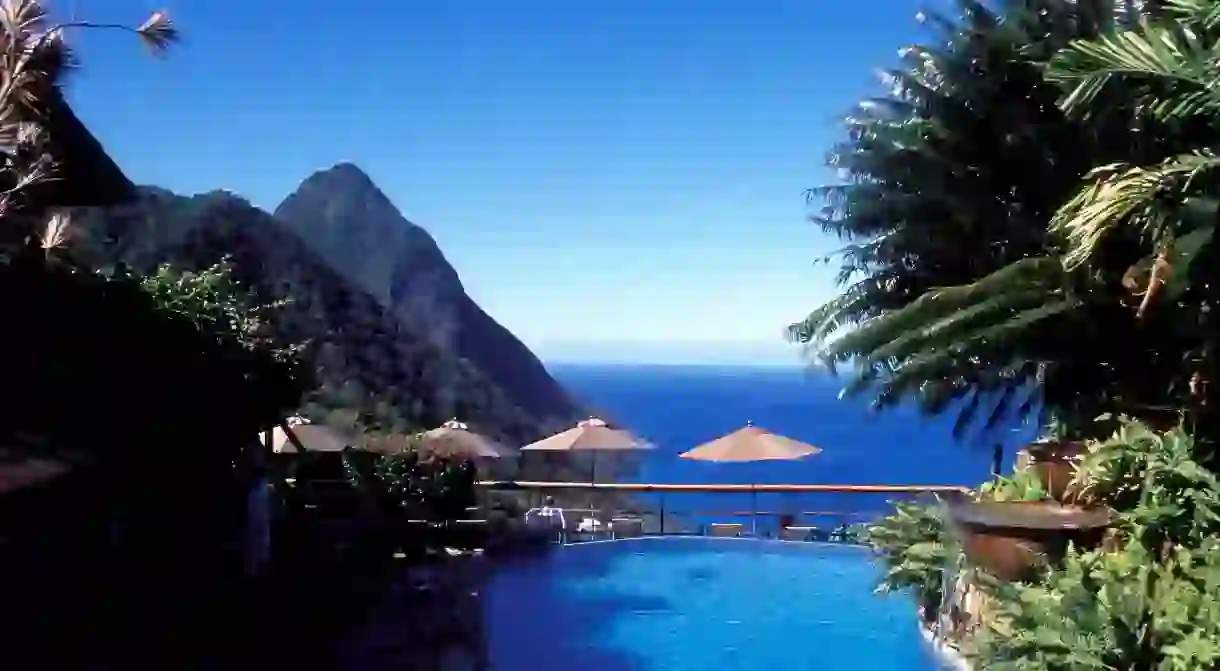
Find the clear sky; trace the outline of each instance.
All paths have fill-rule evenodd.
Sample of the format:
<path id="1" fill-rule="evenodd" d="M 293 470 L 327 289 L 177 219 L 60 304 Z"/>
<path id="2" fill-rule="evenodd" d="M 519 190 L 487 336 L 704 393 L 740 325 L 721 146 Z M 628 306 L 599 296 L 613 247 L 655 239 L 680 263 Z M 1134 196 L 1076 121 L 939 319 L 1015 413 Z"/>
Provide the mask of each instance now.
<path id="1" fill-rule="evenodd" d="M 165 61 L 144 57 L 138 45 L 116 34 L 77 35 L 84 67 L 70 89 L 79 112 L 131 178 L 188 194 L 225 187 L 270 210 L 310 172 L 347 159 L 363 167 L 409 218 L 432 232 L 477 302 L 547 359 L 793 361 L 798 354 L 782 342 L 782 330 L 832 293 L 832 271 L 813 262 L 839 245 L 808 222 L 803 190 L 830 180 L 823 154 L 843 133 L 836 124 L 862 96 L 881 91 L 873 72 L 896 63 L 898 50 L 920 37 L 914 0 L 622 0 L 604 3 L 515 0 L 324 2 L 320 0 L 164 0 L 186 39 Z M 162 5 L 152 0 L 51 1 L 51 9 L 95 20 L 137 20 Z"/>

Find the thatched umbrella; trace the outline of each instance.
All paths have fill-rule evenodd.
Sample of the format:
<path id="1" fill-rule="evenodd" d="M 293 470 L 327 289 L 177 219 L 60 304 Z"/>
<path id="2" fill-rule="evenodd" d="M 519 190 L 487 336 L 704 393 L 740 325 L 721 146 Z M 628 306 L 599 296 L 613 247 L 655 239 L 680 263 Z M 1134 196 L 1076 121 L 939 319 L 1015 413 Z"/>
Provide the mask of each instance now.
<path id="1" fill-rule="evenodd" d="M 467 424 L 452 419 L 420 435 L 418 444 L 421 451 L 438 457 L 478 460 L 485 459 L 497 459 L 514 456 L 513 450 L 490 438 L 470 430 Z"/>
<path id="2" fill-rule="evenodd" d="M 820 453 L 822 449 L 766 430 L 747 422 L 746 426 L 733 432 L 680 454 L 681 458 L 700 461 L 724 463 L 729 462 L 792 461 Z M 752 510 L 756 511 L 756 492 L 752 487 Z M 752 532 L 756 533 L 756 514 L 752 519 Z"/>
<path id="3" fill-rule="evenodd" d="M 593 452 L 593 460 L 590 482 L 595 482 L 596 466 L 596 453 L 601 451 L 612 452 L 634 451 L 654 448 L 652 444 L 625 430 L 612 428 L 603 420 L 592 417 L 578 423 L 575 427 L 523 447 L 520 451 L 553 452 Z"/>
<path id="4" fill-rule="evenodd" d="M 295 418 L 285 422 L 271 431 L 270 444 L 272 453 L 299 453 L 298 444 L 307 452 L 341 452 L 356 444 L 356 437 L 347 435 L 329 426 L 311 424 Z"/>

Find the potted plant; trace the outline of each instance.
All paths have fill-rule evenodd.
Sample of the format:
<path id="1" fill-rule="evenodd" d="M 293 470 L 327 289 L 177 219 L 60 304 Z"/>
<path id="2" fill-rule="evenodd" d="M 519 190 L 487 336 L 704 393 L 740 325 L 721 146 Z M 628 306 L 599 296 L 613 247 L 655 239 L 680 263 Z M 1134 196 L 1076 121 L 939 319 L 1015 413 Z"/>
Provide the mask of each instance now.
<path id="1" fill-rule="evenodd" d="M 1066 424 L 1057 420 L 1051 422 L 1044 437 L 1022 448 L 1017 455 L 1016 470 L 1036 475 L 1046 495 L 1051 499 L 1064 502 L 1070 484 L 1074 478 L 1077 463 L 1087 450 L 1087 444 L 1084 440 L 1072 438 Z"/>
<path id="2" fill-rule="evenodd" d="M 1041 567 L 1061 559 L 1070 544 L 1080 547 L 1091 547 L 1100 543 L 1112 518 L 1108 508 L 1066 505 L 1049 498 L 1039 473 L 1017 471 L 1012 479 L 1002 478 L 983 487 L 978 498 L 961 497 L 948 501 L 948 519 L 965 554 L 971 563 L 1004 582 L 1023 581 L 1034 578 Z"/>
<path id="3" fill-rule="evenodd" d="M 1139 421 L 1158 432 L 1166 432 L 1170 431 L 1182 423 L 1184 414 L 1182 408 L 1170 406 L 1158 406 L 1129 403 L 1119 405 L 1116 409 L 1116 413 L 1121 416 L 1125 416 Z"/>

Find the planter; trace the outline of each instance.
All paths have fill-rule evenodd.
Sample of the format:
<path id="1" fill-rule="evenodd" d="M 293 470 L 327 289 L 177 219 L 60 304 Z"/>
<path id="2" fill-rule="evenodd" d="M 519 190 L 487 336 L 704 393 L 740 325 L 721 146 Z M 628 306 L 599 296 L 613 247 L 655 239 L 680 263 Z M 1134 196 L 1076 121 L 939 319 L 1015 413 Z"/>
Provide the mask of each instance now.
<path id="1" fill-rule="evenodd" d="M 1087 449 L 1087 444 L 1082 441 L 1039 441 L 1026 446 L 1017 454 L 1016 465 L 1017 470 L 1035 473 L 1050 497 L 1057 501 L 1064 501 L 1068 487 L 1074 479 L 1076 464 Z"/>
<path id="2" fill-rule="evenodd" d="M 1054 502 L 989 502 L 959 501 L 948 504 L 949 518 L 968 560 L 1003 581 L 1024 581 L 1034 577 L 1039 567 L 1046 562 L 1056 562 L 1062 558 L 1070 541 L 1078 547 L 1094 547 L 1102 541 L 1113 516 L 1108 509 L 1061 505 Z"/>
<path id="3" fill-rule="evenodd" d="M 1155 431 L 1166 432 L 1176 428 L 1183 420 L 1183 412 L 1179 408 L 1132 405 L 1118 408 L 1118 413 L 1123 414 L 1142 422 Z"/>

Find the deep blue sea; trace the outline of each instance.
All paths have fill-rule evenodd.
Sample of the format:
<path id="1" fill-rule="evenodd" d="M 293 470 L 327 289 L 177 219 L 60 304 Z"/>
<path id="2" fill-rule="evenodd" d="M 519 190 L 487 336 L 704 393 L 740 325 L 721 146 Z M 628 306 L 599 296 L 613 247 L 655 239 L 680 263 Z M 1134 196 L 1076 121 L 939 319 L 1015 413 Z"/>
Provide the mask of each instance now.
<path id="1" fill-rule="evenodd" d="M 1027 426 L 999 432 L 985 440 L 958 440 L 951 435 L 953 416 L 929 418 L 908 407 L 873 413 L 865 399 L 838 399 L 842 380 L 797 368 L 767 367 L 549 364 L 552 374 L 586 404 L 657 445 L 630 479 L 643 482 L 711 483 L 934 484 L 975 486 L 988 477 L 995 443 L 1004 441 L 1006 462 L 1010 463 L 1016 448 L 1030 440 L 1034 432 Z M 750 464 L 710 464 L 678 459 L 679 453 L 743 426 L 747 422 L 820 447 L 824 452 L 799 461 Z M 885 503 L 885 496 L 758 494 L 758 509 L 786 512 L 798 509 L 874 512 Z M 750 504 L 748 495 L 690 495 L 680 495 L 687 506 L 705 508 L 715 496 L 721 510 L 732 497 L 738 497 L 729 507 Z"/>

